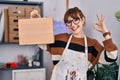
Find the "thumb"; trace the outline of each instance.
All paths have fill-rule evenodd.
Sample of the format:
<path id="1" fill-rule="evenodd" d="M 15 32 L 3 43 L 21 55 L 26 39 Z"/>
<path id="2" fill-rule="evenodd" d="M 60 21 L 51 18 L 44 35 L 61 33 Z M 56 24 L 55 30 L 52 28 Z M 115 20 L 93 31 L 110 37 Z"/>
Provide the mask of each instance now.
<path id="1" fill-rule="evenodd" d="M 97 26 L 95 22 L 93 25 L 92 25 L 94 29 L 97 29 Z"/>

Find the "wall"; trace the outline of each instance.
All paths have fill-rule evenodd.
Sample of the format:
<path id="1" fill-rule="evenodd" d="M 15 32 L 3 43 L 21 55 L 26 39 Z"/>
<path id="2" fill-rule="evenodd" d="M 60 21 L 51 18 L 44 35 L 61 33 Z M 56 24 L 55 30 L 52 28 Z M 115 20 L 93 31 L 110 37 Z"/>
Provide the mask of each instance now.
<path id="1" fill-rule="evenodd" d="M 111 1 L 107 0 L 94 0 L 90 1 L 84 0 L 83 1 L 79 0 L 70 0 L 70 4 L 69 7 L 74 7 L 76 6 L 80 8 L 83 12 L 85 14 L 87 23 L 85 28 L 87 29 L 85 30 L 87 35 L 97 39 L 102 43 L 103 39 L 102 35 L 100 35 L 102 34 L 96 31 L 92 28 L 92 24 L 97 21 L 97 19 L 96 15 L 99 14 L 99 15 L 104 14 L 102 15 L 106 16 L 106 25 L 109 31 L 111 32 L 114 43 L 115 42 L 119 49 L 120 49 L 120 45 L 118 35 L 119 37 L 119 32 L 120 28 L 119 25 L 120 27 L 120 22 L 117 21 L 114 15 L 117 10 L 120 10 L 120 4 L 119 6 L 120 1 L 116 0 L 118 1 L 110 0 Z M 46 5 L 45 3 L 44 8 L 45 6 L 44 11 L 44 16 L 53 16 L 55 20 L 63 20 L 65 9 L 65 0 L 64 1 L 62 0 L 58 2 L 55 0 L 53 0 L 53 2 L 52 6 L 50 2 L 49 4 L 49 0 L 45 0 Z M 63 4 L 62 6 L 60 5 Z"/>
<path id="2" fill-rule="evenodd" d="M 97 19 L 96 14 L 100 14 L 98 15 L 104 14 L 102 15 L 106 16 L 106 25 L 108 29 L 111 33 L 111 35 L 115 44 L 118 46 L 118 54 L 120 57 L 120 41 L 119 43 L 120 39 L 119 36 L 120 26 L 120 22 L 117 21 L 114 15 L 116 14 L 114 13 L 118 10 L 120 10 L 120 4 L 119 6 L 120 0 L 94 0 L 90 1 L 86 0 L 69 0 L 70 2 L 69 4 L 71 5 L 68 7 L 74 7 L 76 6 L 80 8 L 83 12 L 85 14 L 87 23 L 85 29 L 86 34 L 91 37 L 96 38 L 102 45 L 102 41 L 105 39 L 102 37 L 102 34 L 96 31 L 92 28 L 92 24 L 97 21 Z M 54 16 L 54 19 L 57 20 L 63 20 L 63 16 L 65 11 L 65 1 L 61 1 L 57 3 L 56 1 L 53 1 L 53 5 L 52 6 L 53 8 L 51 10 L 51 4 L 50 3 L 47 5 L 45 5 L 46 7 L 48 9 L 44 9 L 49 12 L 49 11 L 53 12 L 53 14 L 49 13 L 46 13 L 45 11 L 44 15 L 47 16 Z M 118 63 L 120 64 L 120 59 L 118 59 Z M 44 0 L 48 2 L 50 0 Z M 62 2 L 64 4 L 61 6 Z M 50 6 L 50 7 L 48 7 L 46 6 Z M 54 5 L 56 7 L 53 7 Z M 61 7 L 61 10 L 60 8 Z M 52 10 L 54 11 L 51 11 Z M 59 11 L 56 11 L 57 10 Z"/>
<path id="3" fill-rule="evenodd" d="M 120 22 L 117 21 L 114 15 L 117 10 L 120 10 L 120 4 L 119 6 L 120 1 L 116 0 L 118 1 L 110 0 L 111 1 L 107 0 L 94 0 L 90 1 L 84 0 L 83 1 L 79 0 L 69 0 L 69 7 L 74 7 L 76 6 L 80 8 L 83 12 L 85 14 L 87 23 L 85 29 L 86 34 L 91 37 L 98 39 L 102 45 L 102 43 L 103 39 L 102 34 L 96 31 L 92 28 L 92 24 L 97 21 L 97 19 L 96 15 L 99 14 L 99 15 L 104 14 L 102 15 L 106 16 L 106 25 L 109 31 L 111 32 L 114 43 L 115 42 L 119 49 L 120 49 L 120 45 L 118 35 L 119 37 L 120 23 Z M 64 16 L 64 13 L 66 9 L 65 3 L 66 4 L 65 0 L 62 0 L 57 2 L 57 0 L 53 0 L 52 4 L 51 6 L 51 2 L 48 1 L 50 0 L 44 0 L 45 4 L 44 2 L 44 16 L 47 17 L 45 16 L 50 16 L 54 17 L 54 20 L 58 20 L 62 21 Z"/>
<path id="4" fill-rule="evenodd" d="M 102 36 L 102 34 L 94 30 L 92 27 L 93 22 L 96 22 L 97 21 L 96 14 L 102 14 L 106 16 L 106 24 L 108 29 L 111 33 L 113 35 L 111 35 L 115 44 L 118 46 L 118 55 L 120 52 L 120 45 L 119 40 L 120 42 L 119 33 L 120 28 L 119 25 L 120 27 L 120 22 L 118 22 L 114 16 L 115 12 L 118 10 L 120 10 L 120 4 L 119 6 L 120 0 L 91 0 L 93 1 L 85 0 L 70 0 L 70 4 L 69 8 L 70 7 L 78 6 L 84 13 L 86 17 L 87 23 L 85 29 L 86 34 L 91 37 L 98 39 L 101 44 L 104 39 Z M 62 21 L 63 19 L 64 13 L 66 9 L 65 4 L 66 4 L 65 0 L 44 0 L 44 17 L 51 16 L 55 19 L 53 20 L 58 20 Z M 51 61 L 47 60 L 52 58 L 51 57 L 45 50 L 44 59 L 45 63 L 44 65 L 47 69 L 48 73 L 47 71 L 47 80 L 48 80 L 49 76 L 49 72 Z M 1 47 L 0 49 L 1 53 L 3 53 Z M 120 61 L 119 59 L 118 63 Z M 9 48 L 8 50 L 10 50 Z"/>

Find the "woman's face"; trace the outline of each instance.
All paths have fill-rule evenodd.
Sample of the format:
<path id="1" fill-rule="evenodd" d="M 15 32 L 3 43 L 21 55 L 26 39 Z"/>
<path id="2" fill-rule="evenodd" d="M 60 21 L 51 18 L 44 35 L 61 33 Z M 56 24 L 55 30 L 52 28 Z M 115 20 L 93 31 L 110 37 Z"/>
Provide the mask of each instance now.
<path id="1" fill-rule="evenodd" d="M 80 16 L 77 18 L 73 18 L 70 16 L 69 16 L 67 21 L 66 24 L 66 25 L 70 31 L 74 34 L 77 34 L 81 32 L 82 30 L 83 32 L 83 26 L 84 22 L 83 19 L 80 18 Z"/>

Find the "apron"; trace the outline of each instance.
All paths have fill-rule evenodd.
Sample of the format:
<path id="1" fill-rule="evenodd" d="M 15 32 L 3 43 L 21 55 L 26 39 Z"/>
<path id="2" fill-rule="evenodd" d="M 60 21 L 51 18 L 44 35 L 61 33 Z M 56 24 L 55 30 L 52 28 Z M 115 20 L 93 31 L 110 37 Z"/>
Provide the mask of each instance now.
<path id="1" fill-rule="evenodd" d="M 72 34 L 68 40 L 67 44 L 64 51 L 63 52 L 63 53 L 60 60 L 54 67 L 52 74 L 51 80 L 87 80 L 87 73 L 86 73 L 88 69 L 88 56 L 87 52 L 88 54 L 87 41 L 86 36 L 84 36 L 85 48 L 85 53 L 80 52 L 68 49 L 72 36 Z"/>

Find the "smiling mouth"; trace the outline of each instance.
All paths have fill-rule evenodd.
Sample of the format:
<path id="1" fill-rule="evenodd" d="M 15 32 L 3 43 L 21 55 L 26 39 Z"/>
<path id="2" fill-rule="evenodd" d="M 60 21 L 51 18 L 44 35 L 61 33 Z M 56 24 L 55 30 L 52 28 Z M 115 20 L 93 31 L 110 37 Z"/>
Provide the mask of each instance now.
<path id="1" fill-rule="evenodd" d="M 74 30 L 74 28 L 70 28 L 73 30 L 71 31 L 76 31 L 79 27 L 78 25 Z"/>

